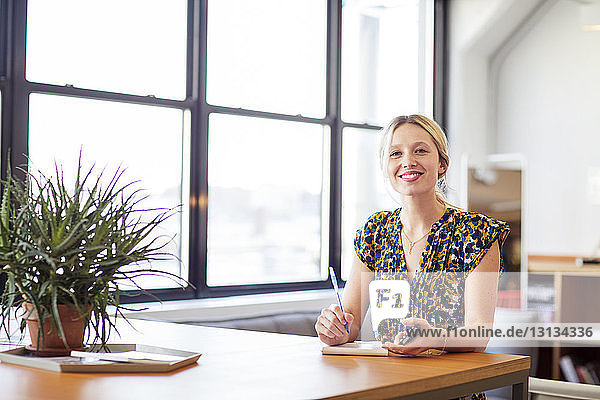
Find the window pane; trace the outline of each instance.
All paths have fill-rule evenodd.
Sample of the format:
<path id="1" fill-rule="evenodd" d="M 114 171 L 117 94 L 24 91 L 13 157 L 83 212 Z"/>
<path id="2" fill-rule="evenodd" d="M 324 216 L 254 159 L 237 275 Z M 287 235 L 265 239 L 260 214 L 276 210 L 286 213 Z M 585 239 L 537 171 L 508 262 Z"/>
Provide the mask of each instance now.
<path id="1" fill-rule="evenodd" d="M 320 0 L 286 1 L 276 0 L 210 0 L 208 4 L 208 30 L 207 101 L 212 104 L 281 113 L 320 117 L 325 115 L 326 8 L 326 1 Z"/>
<path id="2" fill-rule="evenodd" d="M 184 173 L 183 147 L 188 141 L 184 140 L 183 111 L 176 109 L 36 94 L 31 94 L 30 98 L 29 155 L 35 167 L 52 174 L 54 167 L 54 160 L 63 165 L 66 183 L 73 180 L 79 152 L 82 146 L 84 165 L 88 167 L 94 162 L 99 170 L 106 166 L 107 176 L 120 165 L 126 170 L 121 183 L 142 180 L 136 187 L 142 189 L 150 197 L 140 204 L 140 208 L 173 207 L 183 203 L 182 188 L 182 177 Z M 179 257 L 188 256 L 181 251 L 181 239 L 187 240 L 187 233 L 182 231 L 182 222 L 188 213 L 183 206 L 184 213 L 180 213 L 167 220 L 158 233 L 170 237 L 177 235 L 165 250 Z M 183 270 L 180 261 L 174 260 L 153 262 L 152 266 L 187 278 L 187 270 Z M 173 287 L 174 283 L 167 279 L 144 277 L 138 281 L 145 287 Z"/>
<path id="3" fill-rule="evenodd" d="M 31 81 L 61 85 L 70 84 L 76 87 L 177 99 L 185 99 L 187 19 L 187 0 L 98 0 L 92 1 L 70 0 L 28 0 L 26 78 Z"/>
<path id="4" fill-rule="evenodd" d="M 321 280 L 321 260 L 327 262 L 327 246 L 322 246 L 322 240 L 327 243 L 327 230 L 322 229 L 328 218 L 322 218 L 323 202 L 328 201 L 320 195 L 329 191 L 323 187 L 323 152 L 328 150 L 326 130 L 319 125 L 215 114 L 209 118 L 209 151 L 208 168 L 209 190 L 208 225 L 208 260 L 207 281 L 210 286 L 278 282 Z"/>
<path id="5" fill-rule="evenodd" d="M 342 278 L 347 280 L 351 268 L 354 251 L 353 244 L 356 230 L 363 226 L 369 216 L 377 211 L 386 210 L 394 210 L 400 206 L 393 200 L 390 194 L 392 189 L 387 190 L 384 181 L 384 177 L 380 167 L 378 152 L 380 137 L 377 131 L 361 129 L 345 128 L 343 132 L 342 177 Z"/>
<path id="6" fill-rule="evenodd" d="M 431 114 L 432 110 L 433 50 L 432 32 L 433 26 L 432 0 L 379 0 L 373 1 L 355 0 L 344 2 L 342 17 L 342 120 L 363 123 L 383 124 L 395 115 L 419 112 Z"/>

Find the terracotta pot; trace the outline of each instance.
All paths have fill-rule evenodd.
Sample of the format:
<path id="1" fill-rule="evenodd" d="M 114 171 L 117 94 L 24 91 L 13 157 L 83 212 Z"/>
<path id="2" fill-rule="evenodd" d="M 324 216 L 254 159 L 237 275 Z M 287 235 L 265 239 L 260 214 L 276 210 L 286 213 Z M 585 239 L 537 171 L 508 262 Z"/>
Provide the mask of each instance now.
<path id="1" fill-rule="evenodd" d="M 59 332 L 54 326 L 49 316 L 46 317 L 43 326 L 44 338 L 40 340 L 38 349 L 39 318 L 37 312 L 35 311 L 32 303 L 25 302 L 24 307 L 26 311 L 24 317 L 26 320 L 32 344 L 28 349 L 36 352 L 36 355 L 48 356 L 69 355 L 71 350 L 82 348 L 85 328 L 85 319 L 75 308 L 65 305 L 58 305 L 59 316 L 66 338 L 68 349 L 64 344 Z"/>

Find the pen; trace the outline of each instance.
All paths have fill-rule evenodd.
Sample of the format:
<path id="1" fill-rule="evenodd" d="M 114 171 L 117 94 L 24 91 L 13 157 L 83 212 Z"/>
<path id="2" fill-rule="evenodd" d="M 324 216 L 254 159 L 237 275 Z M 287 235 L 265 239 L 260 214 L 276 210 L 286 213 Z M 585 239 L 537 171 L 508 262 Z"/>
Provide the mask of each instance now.
<path id="1" fill-rule="evenodd" d="M 339 294 L 339 291 L 336 276 L 334 270 L 332 266 L 330 266 L 329 269 L 332 283 L 337 297 L 338 303 L 343 313 L 344 312 L 345 313 Z M 345 323 L 345 327 L 348 334 L 349 332 L 348 323 Z"/>

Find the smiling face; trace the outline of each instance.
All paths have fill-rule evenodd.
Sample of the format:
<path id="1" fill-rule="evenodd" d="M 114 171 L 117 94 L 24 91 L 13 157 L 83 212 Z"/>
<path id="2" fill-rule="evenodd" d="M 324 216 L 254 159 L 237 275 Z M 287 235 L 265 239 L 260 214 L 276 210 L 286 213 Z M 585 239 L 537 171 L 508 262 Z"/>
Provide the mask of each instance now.
<path id="1" fill-rule="evenodd" d="M 446 170 L 441 162 L 437 148 L 430 134 L 420 126 L 412 123 L 404 123 L 394 130 L 387 156 L 387 175 L 395 191 L 402 195 L 414 197 L 428 195 L 435 196 L 435 186 L 439 177 Z"/>

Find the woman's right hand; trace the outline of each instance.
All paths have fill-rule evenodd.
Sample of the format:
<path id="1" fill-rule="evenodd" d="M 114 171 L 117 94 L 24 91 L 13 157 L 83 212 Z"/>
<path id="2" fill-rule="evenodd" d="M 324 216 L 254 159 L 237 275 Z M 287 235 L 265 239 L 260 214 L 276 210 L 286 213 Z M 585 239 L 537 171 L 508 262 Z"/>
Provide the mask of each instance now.
<path id="1" fill-rule="evenodd" d="M 337 345 L 345 343 L 350 340 L 350 336 L 345 327 L 346 322 L 350 331 L 354 318 L 353 314 L 343 312 L 338 304 L 333 304 L 330 306 L 322 310 L 315 325 L 315 329 L 320 340 L 327 345 Z"/>

